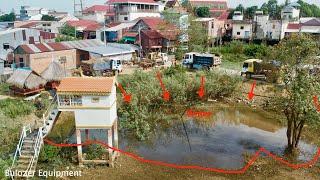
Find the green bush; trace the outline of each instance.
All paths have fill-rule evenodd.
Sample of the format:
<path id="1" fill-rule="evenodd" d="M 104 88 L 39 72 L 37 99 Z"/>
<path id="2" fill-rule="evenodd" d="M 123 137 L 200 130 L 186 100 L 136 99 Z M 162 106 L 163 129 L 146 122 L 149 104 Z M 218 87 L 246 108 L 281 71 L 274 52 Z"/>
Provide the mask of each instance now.
<path id="1" fill-rule="evenodd" d="M 93 160 L 100 159 L 104 156 L 102 155 L 106 155 L 107 151 L 108 150 L 104 147 L 98 144 L 95 144 L 87 146 L 87 150 L 85 159 L 86 158 L 88 160 Z"/>
<path id="2" fill-rule="evenodd" d="M 132 100 L 130 104 L 125 104 L 122 100 L 120 92 L 118 95 L 119 104 L 118 113 L 120 121 L 120 128 L 130 131 L 138 138 L 142 140 L 146 139 L 155 129 L 156 125 L 159 123 L 170 123 L 169 116 L 175 116 L 182 112 L 185 107 L 178 108 L 174 105 L 192 105 L 200 102 L 197 92 L 199 89 L 201 76 L 204 75 L 206 79 L 206 98 L 219 98 L 222 96 L 231 96 L 241 79 L 218 74 L 213 72 L 198 72 L 194 74 L 187 73 L 185 69 L 181 67 L 173 67 L 167 69 L 162 72 L 162 80 L 170 94 L 170 98 L 169 102 L 164 102 L 162 98 L 162 90 L 156 76 L 157 72 L 145 72 L 137 71 L 130 75 L 120 77 L 119 82 L 123 85 L 127 92 L 133 95 Z M 178 118 L 170 118 L 174 120 Z"/>
<path id="3" fill-rule="evenodd" d="M 32 103 L 17 99 L 6 99 L 4 100 L 0 100 L 0 111 L 3 112 L 4 115 L 10 118 L 16 118 L 16 117 L 28 115 L 32 113 L 34 109 L 34 107 Z"/>
<path id="4" fill-rule="evenodd" d="M 45 144 L 40 152 L 39 159 L 40 162 L 52 163 L 56 163 L 59 158 L 59 153 L 60 155 L 61 148 L 59 147 L 48 145 Z"/>
<path id="5" fill-rule="evenodd" d="M 4 95 L 8 95 L 10 92 L 10 88 L 9 90 L 10 85 L 7 83 L 0 83 L 0 94 Z"/>

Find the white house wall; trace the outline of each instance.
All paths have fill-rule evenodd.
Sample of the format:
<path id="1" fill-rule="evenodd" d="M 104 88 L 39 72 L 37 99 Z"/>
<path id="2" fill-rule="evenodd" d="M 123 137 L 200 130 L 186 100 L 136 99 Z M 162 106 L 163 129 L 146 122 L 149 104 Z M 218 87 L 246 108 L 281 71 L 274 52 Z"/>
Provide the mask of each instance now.
<path id="1" fill-rule="evenodd" d="M 109 110 L 84 110 L 86 109 L 80 110 L 75 110 L 75 117 L 76 127 L 79 128 L 85 128 L 87 129 L 91 127 L 92 128 L 101 128 L 106 127 L 104 128 L 110 127 L 112 126 L 117 117 L 116 113 L 116 105 L 115 105 Z"/>

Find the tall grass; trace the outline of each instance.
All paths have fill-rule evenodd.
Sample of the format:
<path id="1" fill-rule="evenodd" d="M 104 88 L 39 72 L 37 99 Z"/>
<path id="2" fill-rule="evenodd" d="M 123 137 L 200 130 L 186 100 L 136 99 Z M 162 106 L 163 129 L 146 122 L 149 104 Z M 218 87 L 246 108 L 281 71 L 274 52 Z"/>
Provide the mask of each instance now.
<path id="1" fill-rule="evenodd" d="M 28 102 L 18 99 L 7 99 L 3 100 L 0 100 L 0 111 L 6 116 L 10 118 L 16 118 L 16 117 L 28 115 L 32 113 L 34 109 L 34 107 L 32 103 Z"/>

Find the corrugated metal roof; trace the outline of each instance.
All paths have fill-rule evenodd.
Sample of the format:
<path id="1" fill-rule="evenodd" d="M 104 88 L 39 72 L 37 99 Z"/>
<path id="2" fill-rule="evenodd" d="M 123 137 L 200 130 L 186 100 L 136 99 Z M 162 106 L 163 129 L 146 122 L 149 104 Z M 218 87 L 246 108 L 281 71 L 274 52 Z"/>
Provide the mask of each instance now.
<path id="1" fill-rule="evenodd" d="M 66 50 L 73 49 L 79 49 L 87 47 L 96 47 L 104 45 L 102 44 L 104 43 L 99 40 L 93 39 L 95 40 L 84 40 L 74 41 L 58 42 L 46 43 L 30 44 L 26 44 L 18 46 L 20 47 L 26 52 L 24 53 L 32 54 L 45 52 L 56 51 Z"/>

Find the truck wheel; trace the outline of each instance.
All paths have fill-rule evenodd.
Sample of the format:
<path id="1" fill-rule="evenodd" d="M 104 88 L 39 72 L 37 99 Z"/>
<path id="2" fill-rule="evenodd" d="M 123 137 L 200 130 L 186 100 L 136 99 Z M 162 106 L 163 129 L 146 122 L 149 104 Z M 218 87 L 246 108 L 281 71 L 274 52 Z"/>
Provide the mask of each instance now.
<path id="1" fill-rule="evenodd" d="M 251 79 L 252 75 L 251 73 L 246 73 L 246 78 Z"/>

